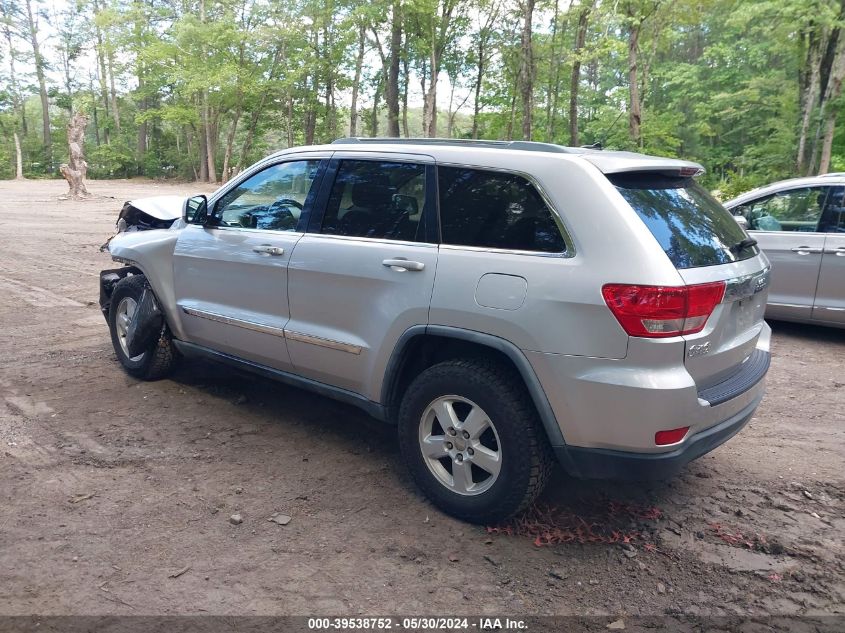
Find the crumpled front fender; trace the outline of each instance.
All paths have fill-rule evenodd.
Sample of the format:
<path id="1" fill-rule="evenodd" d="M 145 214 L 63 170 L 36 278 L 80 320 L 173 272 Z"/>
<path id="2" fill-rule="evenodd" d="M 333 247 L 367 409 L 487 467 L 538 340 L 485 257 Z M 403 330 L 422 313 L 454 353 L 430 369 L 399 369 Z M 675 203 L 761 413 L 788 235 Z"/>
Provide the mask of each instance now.
<path id="1" fill-rule="evenodd" d="M 158 230 L 121 233 L 115 236 L 108 245 L 108 250 L 114 260 L 137 269 L 145 275 L 159 303 L 160 307 L 175 338 L 183 338 L 180 314 L 177 308 L 174 287 L 173 264 L 173 254 L 180 231 L 170 230 Z"/>

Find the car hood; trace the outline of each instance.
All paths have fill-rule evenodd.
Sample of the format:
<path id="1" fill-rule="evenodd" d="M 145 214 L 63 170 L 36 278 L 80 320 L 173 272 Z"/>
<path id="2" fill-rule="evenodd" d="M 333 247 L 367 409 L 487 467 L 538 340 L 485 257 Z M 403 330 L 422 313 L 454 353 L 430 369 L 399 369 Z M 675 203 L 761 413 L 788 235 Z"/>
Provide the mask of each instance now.
<path id="1" fill-rule="evenodd" d="M 181 196 L 163 195 L 131 200 L 128 204 L 134 207 L 140 211 L 159 220 L 175 220 L 181 217 L 184 203 L 186 198 Z"/>

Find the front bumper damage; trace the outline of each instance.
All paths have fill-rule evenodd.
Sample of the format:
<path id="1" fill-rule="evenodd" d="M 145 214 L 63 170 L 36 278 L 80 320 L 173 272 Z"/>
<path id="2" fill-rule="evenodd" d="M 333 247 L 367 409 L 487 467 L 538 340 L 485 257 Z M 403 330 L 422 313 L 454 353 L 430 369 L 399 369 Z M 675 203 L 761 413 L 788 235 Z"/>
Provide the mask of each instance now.
<path id="1" fill-rule="evenodd" d="M 152 290 L 145 281 L 141 296 L 137 302 L 126 327 L 126 350 L 130 359 L 144 352 L 160 335 L 165 324 L 164 317 Z M 131 267 L 101 271 L 100 278 L 100 307 L 108 323 L 111 309 L 112 296 L 115 288 L 120 281 L 128 276 L 141 273 L 137 268 Z"/>
<path id="2" fill-rule="evenodd" d="M 111 304 L 111 299 L 114 289 L 118 282 L 130 275 L 136 274 L 140 274 L 140 270 L 132 266 L 128 266 L 117 269 L 104 270 L 100 272 L 99 291 L 99 305 L 105 319 L 108 323 Z"/>

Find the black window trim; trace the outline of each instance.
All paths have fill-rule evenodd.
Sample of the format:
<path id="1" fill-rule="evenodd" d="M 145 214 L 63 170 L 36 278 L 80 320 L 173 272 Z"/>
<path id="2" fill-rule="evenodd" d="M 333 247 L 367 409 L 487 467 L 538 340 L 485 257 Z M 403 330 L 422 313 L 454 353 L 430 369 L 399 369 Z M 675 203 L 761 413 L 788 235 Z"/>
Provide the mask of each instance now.
<path id="1" fill-rule="evenodd" d="M 326 170 L 331 154 L 326 152 L 316 152 L 312 153 L 298 153 L 276 156 L 258 163 L 251 168 L 246 170 L 228 182 L 215 193 L 208 203 L 207 217 L 211 219 L 215 215 L 217 205 L 223 197 L 249 179 L 265 170 L 284 163 L 310 161 L 319 161 L 316 174 L 304 204 L 296 229 L 292 231 L 283 231 L 272 229 L 229 226 L 207 223 L 204 228 L 213 230 L 238 231 L 294 235 L 301 235 L 305 233 L 305 229 L 310 223 L 310 218 L 319 200 L 318 194 L 321 189 Z"/>
<path id="2" fill-rule="evenodd" d="M 436 167 L 443 167 L 467 169 L 519 176 L 527 180 L 536 190 L 555 219 L 565 246 L 564 251 L 556 253 L 529 250 L 509 249 L 450 244 L 443 242 L 440 220 L 441 214 L 439 204 L 440 199 L 439 190 L 437 192 L 437 215 L 438 243 L 442 249 L 482 252 L 488 252 L 550 258 L 573 258 L 576 254 L 571 234 L 562 216 L 541 184 L 534 176 L 525 172 L 508 168 L 459 163 L 443 162 L 437 161 Z M 439 188 L 439 172 L 435 178 Z"/>
<path id="3" fill-rule="evenodd" d="M 368 153 L 359 157 L 344 152 L 343 156 L 334 155 L 328 160 L 321 184 L 305 229 L 305 233 L 326 238 L 334 238 L 344 240 L 365 240 L 369 242 L 392 244 L 436 246 L 438 242 L 439 228 L 437 224 L 437 200 L 435 166 L 428 155 L 421 155 L 417 158 L 407 154 L 392 156 L 388 154 L 378 156 Z M 340 166 L 343 161 L 387 163 L 409 163 L 421 165 L 425 168 L 425 200 L 423 212 L 426 225 L 425 241 L 409 241 L 378 237 L 350 236 L 326 234 L 320 232 L 330 196 L 335 183 Z"/>
<path id="4" fill-rule="evenodd" d="M 817 231 L 822 220 L 829 196 L 834 185 L 825 183 L 823 184 L 807 184 L 785 188 L 767 193 L 738 204 L 728 210 L 732 215 L 736 215 L 733 210 L 740 208 L 745 208 L 751 205 L 767 201 L 777 196 L 791 192 L 806 189 L 825 189 L 825 197 L 821 212 L 814 231 L 770 231 L 758 229 L 748 229 L 748 232 L 753 233 L 780 234 L 799 233 L 807 235 L 825 235 L 826 232 Z"/>

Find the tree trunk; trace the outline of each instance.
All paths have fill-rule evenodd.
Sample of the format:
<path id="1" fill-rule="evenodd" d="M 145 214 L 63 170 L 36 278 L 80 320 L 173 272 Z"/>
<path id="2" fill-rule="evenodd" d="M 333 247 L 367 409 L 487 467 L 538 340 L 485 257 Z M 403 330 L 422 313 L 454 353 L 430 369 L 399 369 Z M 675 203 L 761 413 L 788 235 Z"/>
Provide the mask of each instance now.
<path id="1" fill-rule="evenodd" d="M 430 55 L 429 63 L 430 73 L 429 86 L 424 98 L 424 136 L 432 138 L 437 136 L 437 105 L 436 100 L 440 58 L 436 47 L 435 28 L 432 24 L 431 45 L 432 49 Z"/>
<path id="2" fill-rule="evenodd" d="M 807 55 L 808 75 L 801 96 L 801 124 L 796 161 L 797 173 L 804 176 L 807 172 L 808 136 L 812 120 L 819 98 L 821 53 L 818 38 L 812 38 Z"/>
<path id="3" fill-rule="evenodd" d="M 632 141 L 637 146 L 641 146 L 641 104 L 639 92 L 638 63 L 640 23 L 629 25 L 628 42 L 628 67 L 629 89 L 629 134 Z M 634 18 L 633 14 L 629 11 L 629 18 Z"/>
<path id="4" fill-rule="evenodd" d="M 839 43 L 826 88 L 824 101 L 826 105 L 823 115 L 824 120 L 822 145 L 818 173 L 823 174 L 829 171 L 838 110 L 835 106 L 842 93 L 843 83 L 845 79 L 845 38 Z"/>
<path id="5" fill-rule="evenodd" d="M 513 138 L 513 131 L 515 122 L 516 112 L 516 96 L 514 93 L 511 97 L 510 110 L 507 128 L 506 140 L 511 141 Z"/>
<path id="6" fill-rule="evenodd" d="M 408 110 L 409 71 L 408 56 L 408 40 L 406 36 L 403 50 L 402 61 L 403 76 L 402 97 L 402 123 L 403 133 L 406 138 L 409 137 Z"/>
<path id="7" fill-rule="evenodd" d="M 532 128 L 534 63 L 533 58 L 532 35 L 532 25 L 535 0 L 525 0 L 523 7 L 523 26 L 521 38 L 521 62 L 519 76 L 519 86 L 522 104 L 522 140 L 531 140 Z"/>
<path id="8" fill-rule="evenodd" d="M 400 137 L 399 122 L 399 85 L 400 59 L 402 39 L 402 26 L 399 0 L 394 0 L 392 7 L 392 15 L 391 32 L 389 48 L 389 65 L 387 71 L 387 81 L 385 95 L 387 110 L 387 137 Z"/>
<path id="9" fill-rule="evenodd" d="M 216 169 L 215 165 L 216 127 L 209 118 L 209 110 L 207 100 L 207 93 L 203 90 L 203 109 L 204 125 L 206 136 L 206 141 L 205 145 L 206 149 L 207 164 L 208 182 L 217 183 Z"/>
<path id="10" fill-rule="evenodd" d="M 376 88 L 373 99 L 373 104 L 371 113 L 370 130 L 370 137 L 378 137 L 378 107 L 383 80 L 381 78 L 376 85 Z"/>
<path id="11" fill-rule="evenodd" d="M 425 98 L 427 82 L 427 73 L 428 67 L 425 59 L 423 59 L 421 64 L 420 75 L 421 94 L 424 95 L 423 100 L 422 125 L 421 136 L 425 137 L 426 135 L 428 116 L 427 112 L 428 108 L 428 100 Z"/>
<path id="12" fill-rule="evenodd" d="M 39 91 L 42 111 L 43 137 L 48 173 L 52 173 L 52 143 L 49 113 L 49 100 L 47 92 L 45 74 L 45 62 L 41 54 L 36 25 L 33 15 L 31 5 L 31 0 L 25 0 L 26 11 L 28 20 L 28 28 L 39 87 Z"/>
<path id="13" fill-rule="evenodd" d="M 76 112 L 72 117 L 67 127 L 68 141 L 70 157 L 69 162 L 60 166 L 60 172 L 69 184 L 69 196 L 74 199 L 80 199 L 89 195 L 84 182 L 87 172 L 88 165 L 84 158 L 83 148 L 85 129 L 88 122 L 88 116 L 81 112 Z"/>
<path id="14" fill-rule="evenodd" d="M 240 105 L 234 113 L 231 125 L 228 133 L 221 177 L 221 181 L 224 183 L 228 181 L 232 176 L 230 172 L 230 165 L 233 153 L 233 146 L 236 133 L 237 127 L 241 113 Z"/>
<path id="15" fill-rule="evenodd" d="M 8 47 L 9 68 L 10 74 L 9 74 L 13 114 L 20 112 L 22 123 L 22 133 L 26 136 L 27 130 L 25 112 L 25 105 L 21 95 L 20 88 L 17 79 L 15 64 L 15 53 L 10 26 L 11 20 L 10 10 L 6 6 L 5 2 L 0 2 L 1 14 L 3 18 L 2 23 L 3 31 Z M 16 151 L 20 156 L 19 138 L 15 132 Z M 18 172 L 22 171 L 18 168 Z"/>
<path id="16" fill-rule="evenodd" d="M 138 173 L 143 175 L 143 168 L 145 156 L 147 152 L 147 142 L 148 126 L 146 120 L 142 120 L 138 126 L 137 137 L 137 155 Z M 147 98 L 143 95 L 138 104 L 138 110 L 141 115 L 146 111 L 147 105 Z M 143 90 L 143 80 L 138 76 L 138 87 L 139 91 Z"/>
<path id="17" fill-rule="evenodd" d="M 114 63 L 114 52 L 109 48 L 107 55 L 108 70 L 110 86 L 111 110 L 116 132 L 120 132 L 121 128 L 117 98 L 117 94 L 115 86 L 114 73 L 113 69 Z M 107 39 L 107 46 L 109 46 Z"/>
<path id="18" fill-rule="evenodd" d="M 450 76 L 449 77 L 450 87 L 449 102 L 447 112 L 447 127 L 446 138 L 452 138 L 453 132 L 454 115 L 452 108 L 454 97 L 456 79 Z"/>
<path id="19" fill-rule="evenodd" d="M 574 56 L 570 84 L 569 122 L 570 134 L 570 146 L 579 146 L 578 96 L 580 84 L 581 66 L 581 57 L 585 43 L 590 14 L 595 0 L 590 0 L 590 4 L 585 4 L 579 13 L 574 52 Z"/>
<path id="20" fill-rule="evenodd" d="M 96 101 L 96 94 L 93 89 L 93 83 L 91 81 L 90 90 L 92 97 L 91 101 L 95 136 L 95 141 L 98 148 L 101 144 L 101 139 L 99 126 L 99 122 L 98 111 Z"/>
<path id="21" fill-rule="evenodd" d="M 109 118 L 109 101 L 107 83 L 107 78 L 103 37 L 101 29 L 96 23 L 96 18 L 99 13 L 99 3 L 95 0 L 94 5 L 94 11 L 96 40 L 95 49 L 97 58 L 98 70 L 98 81 L 103 105 L 106 118 Z M 108 126 L 104 121 L 103 134 L 105 143 L 110 145 L 110 136 Z"/>
<path id="22" fill-rule="evenodd" d="M 359 27 L 358 49 L 355 66 L 355 73 L 352 88 L 350 118 L 350 137 L 356 137 L 358 133 L 357 127 L 358 121 L 358 99 L 363 63 L 365 53 L 366 27 L 362 22 Z"/>
<path id="23" fill-rule="evenodd" d="M 13 133 L 15 147 L 16 157 L 16 173 L 15 180 L 21 180 L 24 178 L 23 173 L 22 160 L 22 156 L 20 140 L 16 130 Z"/>
<path id="24" fill-rule="evenodd" d="M 477 64 L 476 78 L 474 90 L 474 107 L 472 129 L 472 139 L 478 139 L 479 131 L 479 117 L 481 109 L 481 92 L 483 79 L 483 75 L 485 68 L 485 48 L 486 40 L 483 31 L 479 36 L 477 52 L 478 53 Z"/>
<path id="25" fill-rule="evenodd" d="M 207 145 L 207 138 L 204 119 L 201 116 L 200 124 L 200 128 L 197 135 L 199 146 L 198 150 L 199 158 L 199 180 L 202 182 L 208 182 L 208 176 Z"/>
<path id="26" fill-rule="evenodd" d="M 557 109 L 560 61 L 557 57 L 555 49 L 558 31 L 559 4 L 559 0 L 555 0 L 553 12 L 553 21 L 551 38 L 548 75 L 549 79 L 547 91 L 546 116 L 546 142 L 553 142 L 555 130 L 555 122 Z"/>

